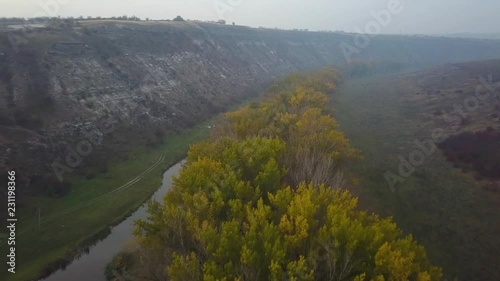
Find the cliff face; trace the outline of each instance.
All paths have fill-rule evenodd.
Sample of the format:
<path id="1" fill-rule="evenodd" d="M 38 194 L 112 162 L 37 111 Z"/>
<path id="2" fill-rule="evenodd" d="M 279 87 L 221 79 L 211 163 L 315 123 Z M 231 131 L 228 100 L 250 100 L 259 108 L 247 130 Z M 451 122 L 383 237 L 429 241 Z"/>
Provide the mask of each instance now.
<path id="1" fill-rule="evenodd" d="M 427 37 L 377 36 L 364 48 L 356 47 L 354 34 L 324 33 L 272 30 L 189 22 L 138 22 L 86 21 L 75 24 L 53 26 L 28 32 L 16 31 L 0 33 L 0 170 L 17 169 L 22 176 L 18 185 L 25 188 L 40 182 L 43 175 L 52 174 L 54 161 L 64 164 L 73 163 L 76 167 L 97 165 L 133 144 L 161 142 L 168 134 L 193 125 L 245 98 L 255 95 L 276 78 L 291 72 L 309 70 L 332 64 L 346 63 L 345 48 L 348 43 L 354 53 L 351 59 L 389 60 L 408 65 L 423 66 L 443 63 L 494 58 L 500 58 L 500 41 L 433 38 Z M 79 154 L 86 154 L 90 145 L 94 152 L 81 163 L 67 156 L 77 150 Z"/>

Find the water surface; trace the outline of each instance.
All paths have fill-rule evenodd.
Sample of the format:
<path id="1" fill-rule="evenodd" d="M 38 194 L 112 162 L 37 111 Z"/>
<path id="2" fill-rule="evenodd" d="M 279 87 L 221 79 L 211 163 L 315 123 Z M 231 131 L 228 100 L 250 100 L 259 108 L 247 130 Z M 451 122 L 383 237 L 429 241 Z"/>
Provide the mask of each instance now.
<path id="1" fill-rule="evenodd" d="M 90 248 L 89 253 L 84 255 L 80 258 L 67 266 L 65 270 L 60 270 L 43 280 L 48 281 L 106 281 L 104 273 L 105 267 L 112 259 L 114 255 L 122 251 L 124 244 L 133 238 L 132 233 L 134 220 L 147 218 L 146 208 L 145 204 L 128 218 L 112 229 L 111 234 L 106 238 Z M 160 201 L 165 193 L 170 189 L 172 182 L 172 176 L 177 174 L 182 165 L 182 161 L 167 170 L 164 174 L 161 188 L 157 190 L 151 198 L 152 200 Z"/>

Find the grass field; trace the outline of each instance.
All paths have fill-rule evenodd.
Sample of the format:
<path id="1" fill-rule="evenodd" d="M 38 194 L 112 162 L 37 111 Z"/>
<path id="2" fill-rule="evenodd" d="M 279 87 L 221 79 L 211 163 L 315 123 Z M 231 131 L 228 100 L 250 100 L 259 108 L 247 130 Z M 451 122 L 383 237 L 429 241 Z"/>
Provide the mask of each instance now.
<path id="1" fill-rule="evenodd" d="M 416 149 L 415 140 L 430 139 L 434 124 L 419 120 L 419 110 L 409 103 L 406 94 L 410 89 L 395 76 L 377 76 L 355 79 L 346 82 L 341 88 L 334 102 L 336 119 L 354 146 L 362 150 L 364 160 L 352 165 L 351 170 L 361 180 L 361 187 L 354 189 L 360 199 L 360 207 L 375 211 L 384 216 L 393 216 L 399 227 L 408 233 L 412 233 L 419 243 L 425 246 L 432 262 L 443 267 L 447 280 L 500 280 L 500 276 L 498 254 L 500 250 L 498 221 L 499 207 L 498 195 L 483 191 L 472 176 L 462 174 L 448 163 L 438 150 L 426 158 L 424 164 L 417 167 L 414 173 L 402 183 L 397 184 L 393 193 L 384 178 L 384 173 L 388 170 L 398 175 L 399 155 L 408 159 L 410 153 Z"/>
<path id="2" fill-rule="evenodd" d="M 90 180 L 79 178 L 72 174 L 73 189 L 66 197 L 59 199 L 53 199 L 45 197 L 29 198 L 25 205 L 19 209 L 16 248 L 17 271 L 15 275 L 5 275 L 6 270 L 2 270 L 1 280 L 31 280 L 46 272 L 48 264 L 56 267 L 64 260 L 70 260 L 74 255 L 78 255 L 85 247 L 92 244 L 96 238 L 105 236 L 111 225 L 116 224 L 139 207 L 160 186 L 163 172 L 169 167 L 183 158 L 190 144 L 201 140 L 210 135 L 206 125 L 200 125 L 181 134 L 169 137 L 163 145 L 154 148 L 148 147 L 138 147 L 129 154 L 129 160 L 109 164 L 109 171 L 105 174 Z M 37 204 L 40 204 L 41 216 L 41 224 L 39 228 L 35 218 Z M 7 248 L 5 244 L 1 248 L 2 253 L 7 252 Z M 143 177 L 130 182 L 144 172 Z M 116 190 L 119 186 L 123 189 Z"/>

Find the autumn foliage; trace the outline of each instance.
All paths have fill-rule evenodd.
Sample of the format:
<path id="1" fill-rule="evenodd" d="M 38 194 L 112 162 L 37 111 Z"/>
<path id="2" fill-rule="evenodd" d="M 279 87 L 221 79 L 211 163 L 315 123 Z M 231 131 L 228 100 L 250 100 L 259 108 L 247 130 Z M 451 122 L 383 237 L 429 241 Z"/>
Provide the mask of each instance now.
<path id="1" fill-rule="evenodd" d="M 327 94 L 335 89 L 335 70 L 328 69 L 308 76 L 297 75 L 289 77 L 271 87 L 267 97 L 261 102 L 227 114 L 225 121 L 210 140 L 192 146 L 185 164 L 162 203 L 149 203 L 149 218 L 136 223 L 135 235 L 139 243 L 138 253 L 143 264 L 141 274 L 152 280 L 374 280 L 410 280 L 427 281 L 440 279 L 442 270 L 429 264 L 424 248 L 416 243 L 411 236 L 404 236 L 392 221 L 356 209 L 357 201 L 348 191 L 342 189 L 342 170 L 346 162 L 358 158 L 358 154 L 350 145 L 331 116 Z"/>

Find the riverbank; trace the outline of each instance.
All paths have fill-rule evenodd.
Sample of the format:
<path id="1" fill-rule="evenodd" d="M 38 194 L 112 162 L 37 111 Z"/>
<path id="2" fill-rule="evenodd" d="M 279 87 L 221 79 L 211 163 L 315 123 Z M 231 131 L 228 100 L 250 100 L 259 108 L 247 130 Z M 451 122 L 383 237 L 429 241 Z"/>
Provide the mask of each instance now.
<path id="1" fill-rule="evenodd" d="M 103 239 L 94 244 L 91 248 L 80 257 L 69 265 L 63 270 L 59 270 L 42 281 L 85 281 L 89 280 L 96 281 L 106 281 L 105 269 L 107 264 L 112 260 L 115 255 L 123 251 L 124 245 L 130 245 L 132 238 L 135 221 L 147 218 L 147 204 L 143 204 L 136 211 L 110 230 L 110 233 Z M 168 169 L 163 175 L 162 185 L 148 200 L 160 202 L 171 187 L 172 183 L 172 177 L 178 174 L 179 169 L 183 166 L 183 160 Z"/>
<path id="2" fill-rule="evenodd" d="M 29 199 L 27 204 L 31 207 L 39 205 L 41 214 L 39 223 L 28 210 L 33 208 L 19 207 L 26 210 L 21 216 L 19 222 L 17 255 L 18 259 L 18 270 L 15 274 L 1 277 L 2 280 L 21 281 L 39 279 L 48 275 L 71 262 L 75 258 L 86 252 L 91 245 L 107 236 L 112 226 L 116 225 L 126 218 L 141 206 L 160 186 L 163 172 L 183 158 L 190 144 L 200 141 L 209 135 L 208 122 L 177 135 L 171 136 L 161 145 L 154 147 L 138 147 L 128 155 L 129 160 L 112 163 L 107 173 L 92 179 L 78 178 L 74 175 L 69 175 L 73 184 L 72 190 L 66 197 L 60 198 L 35 197 Z M 6 245 L 2 245 L 2 250 L 6 250 Z"/>

